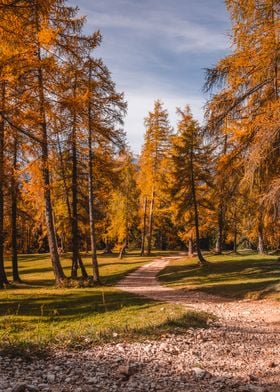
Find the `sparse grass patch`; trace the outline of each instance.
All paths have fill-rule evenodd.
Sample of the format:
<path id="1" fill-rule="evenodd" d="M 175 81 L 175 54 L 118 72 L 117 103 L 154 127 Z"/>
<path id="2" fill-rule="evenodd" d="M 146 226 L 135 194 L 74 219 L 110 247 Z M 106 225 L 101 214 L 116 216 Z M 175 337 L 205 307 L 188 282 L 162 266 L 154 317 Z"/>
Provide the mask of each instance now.
<path id="1" fill-rule="evenodd" d="M 252 253 L 245 252 L 238 255 L 231 254 L 219 255 L 206 255 L 211 264 L 203 268 L 198 267 L 196 258 L 189 258 L 187 257 L 172 261 L 169 266 L 160 272 L 159 277 L 161 283 L 176 288 L 185 288 L 202 291 L 221 296 L 240 299 L 245 298 L 259 299 L 260 298 L 267 298 L 280 299 L 279 283 L 280 281 L 280 265 L 277 256 L 265 255 L 259 255 Z"/>

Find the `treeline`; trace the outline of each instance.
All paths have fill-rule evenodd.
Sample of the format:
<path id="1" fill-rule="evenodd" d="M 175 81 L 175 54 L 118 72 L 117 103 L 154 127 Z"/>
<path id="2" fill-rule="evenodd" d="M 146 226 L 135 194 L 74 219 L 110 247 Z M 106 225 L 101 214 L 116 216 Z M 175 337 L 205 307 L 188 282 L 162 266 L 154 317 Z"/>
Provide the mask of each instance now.
<path id="1" fill-rule="evenodd" d="M 157 101 L 145 120 L 145 141 L 139 158 L 134 157 L 127 146 L 122 126 L 126 108 L 124 96 L 117 92 L 109 71 L 102 60 L 94 56 L 95 49 L 102 42 L 99 31 L 89 36 L 83 34 L 84 18 L 78 15 L 78 9 L 66 6 L 65 1 L 59 0 L 2 0 L 0 4 L 0 87 L 1 91 L 0 112 L 0 287 L 8 283 L 4 265 L 4 254 L 12 254 L 13 281 L 20 281 L 17 253 L 50 252 L 56 284 L 64 284 L 67 279 L 60 263 L 60 253 L 72 251 L 71 278 L 92 276 L 94 281 L 99 281 L 97 248 L 109 253 L 116 249 L 122 257 L 128 246 L 139 247 L 141 255 L 150 254 L 153 247 L 164 249 L 187 247 L 191 256 L 196 249 L 201 265 L 207 263 L 200 250 L 203 241 L 220 253 L 227 246 L 237 252 L 237 246 L 245 242 L 261 252 L 280 248 L 279 200 L 280 187 L 279 17 L 279 5 L 274 0 L 259 2 L 226 1 L 232 20 L 233 52 L 218 63 L 215 68 L 207 70 L 205 89 L 210 94 L 206 109 L 206 124 L 203 128 L 193 119 L 189 106 L 178 110 L 178 124 L 174 131 L 169 124 L 168 115 L 161 101 Z M 92 259 L 92 272 L 86 271 L 81 255 L 82 250 L 90 252 Z"/>
<path id="2" fill-rule="evenodd" d="M 205 91 L 210 96 L 205 108 L 205 125 L 202 129 L 193 119 L 189 108 L 178 109 L 178 123 L 176 133 L 172 135 L 168 122 L 167 115 L 159 101 L 155 103 L 154 113 L 150 113 L 146 121 L 147 130 L 145 143 L 140 159 L 141 196 L 144 207 L 148 203 L 149 208 L 148 237 L 148 250 L 149 252 L 153 225 L 158 238 L 169 243 L 174 234 L 180 237 L 188 246 L 190 255 L 193 251 L 193 241 L 195 240 L 200 263 L 204 265 L 205 261 L 200 251 L 200 236 L 208 239 L 219 255 L 224 247 L 229 245 L 236 252 L 238 245 L 250 246 L 262 253 L 268 250 L 280 251 L 280 130 L 279 68 L 280 50 L 279 34 L 280 24 L 280 4 L 274 0 L 262 1 L 240 1 L 227 0 L 226 5 L 232 19 L 232 53 L 219 61 L 215 67 L 206 71 Z"/>
<path id="3" fill-rule="evenodd" d="M 76 277 L 80 266 L 83 276 L 87 276 L 80 254 L 82 235 L 85 230 L 92 248 L 93 278 L 98 281 L 98 271 L 96 257 L 96 239 L 94 221 L 94 214 L 103 214 L 109 201 L 108 190 L 111 185 L 116 163 L 116 152 L 125 148 L 125 136 L 121 128 L 126 106 L 123 95 L 117 92 L 108 70 L 102 60 L 93 56 L 94 51 L 101 41 L 101 34 L 97 32 L 87 36 L 82 31 L 86 19 L 78 15 L 78 9 L 67 6 L 63 0 L 47 0 L 29 1 L 20 0 L 16 1 L 1 1 L 0 8 L 1 29 L 0 38 L 1 61 L 0 66 L 1 113 L 0 126 L 0 286 L 8 282 L 4 266 L 4 244 L 6 250 L 12 249 L 13 279 L 18 282 L 17 251 L 49 251 L 57 284 L 62 283 L 65 277 L 60 261 L 59 247 L 66 249 L 70 243 L 73 255 L 72 266 L 72 278 Z M 93 211 L 96 203 L 98 212 Z"/>

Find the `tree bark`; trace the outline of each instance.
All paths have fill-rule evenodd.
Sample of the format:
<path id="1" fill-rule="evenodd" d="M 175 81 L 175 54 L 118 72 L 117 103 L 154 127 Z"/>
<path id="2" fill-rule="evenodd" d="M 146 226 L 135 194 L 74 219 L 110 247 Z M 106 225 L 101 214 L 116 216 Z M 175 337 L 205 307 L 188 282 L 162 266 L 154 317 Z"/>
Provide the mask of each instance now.
<path id="1" fill-rule="evenodd" d="M 122 259 L 126 249 L 127 245 L 127 237 L 126 237 L 121 248 L 119 256 L 119 259 Z"/>
<path id="2" fill-rule="evenodd" d="M 69 195 L 66 178 L 65 168 L 63 160 L 63 157 L 61 145 L 58 133 L 57 136 L 57 141 L 58 153 L 60 162 L 61 174 L 64 189 L 66 206 L 67 206 L 68 217 L 70 224 L 72 221 L 72 217 L 70 200 Z"/>
<path id="3" fill-rule="evenodd" d="M 189 257 L 193 257 L 193 241 L 192 237 L 190 237 L 188 243 L 188 255 Z"/>
<path id="4" fill-rule="evenodd" d="M 18 256 L 17 235 L 17 206 L 18 200 L 17 196 L 18 190 L 18 185 L 16 176 L 17 164 L 18 145 L 17 138 L 15 134 L 13 144 L 13 172 L 11 178 L 11 210 L 12 232 L 12 266 L 13 282 L 22 282 L 19 275 L 18 264 Z"/>
<path id="5" fill-rule="evenodd" d="M 112 249 L 112 243 L 107 237 L 105 243 L 105 248 L 103 252 L 103 254 L 113 254 Z"/>
<path id="6" fill-rule="evenodd" d="M 84 279 L 88 278 L 88 274 L 85 267 L 80 254 L 78 251 L 78 260 L 79 266 L 81 270 L 82 276 Z"/>
<path id="7" fill-rule="evenodd" d="M 222 254 L 222 249 L 223 231 L 223 206 L 221 200 L 218 207 L 218 222 L 217 235 L 216 246 L 216 250 L 215 250 L 218 255 Z"/>
<path id="8" fill-rule="evenodd" d="M 144 256 L 145 251 L 145 247 L 146 231 L 146 227 L 147 209 L 147 198 L 145 195 L 144 202 L 144 207 L 143 222 L 142 235 L 141 246 L 141 250 L 140 255 L 143 256 Z"/>
<path id="9" fill-rule="evenodd" d="M 72 169 L 72 181 L 71 185 L 72 201 L 72 223 L 71 228 L 72 226 L 72 260 L 71 277 L 75 279 L 78 274 L 79 252 L 79 239 L 78 224 L 77 201 L 77 189 L 78 185 L 77 180 L 77 150 L 76 129 L 76 125 L 77 117 L 75 108 L 74 107 L 73 116 L 72 133 L 71 137 Z M 76 74 L 75 76 L 74 89 L 73 94 L 74 102 L 76 97 Z"/>
<path id="10" fill-rule="evenodd" d="M 263 254 L 265 253 L 264 246 L 264 241 L 263 224 L 263 216 L 261 211 L 259 209 L 258 214 L 258 252 L 259 254 Z"/>
<path id="11" fill-rule="evenodd" d="M 4 284 L 8 284 L 8 280 L 6 274 L 4 264 L 4 183 L 4 141 L 5 123 L 3 118 L 1 115 L 0 120 L 0 289 L 4 287 Z M 5 109 L 5 84 L 3 81 L 1 84 L 1 110 L 4 111 Z"/>
<path id="12" fill-rule="evenodd" d="M 91 251 L 91 255 L 93 272 L 93 278 L 95 282 L 99 283 L 100 279 L 99 268 L 97 256 L 96 237 L 95 227 L 94 212 L 94 202 L 93 169 L 93 159 L 92 132 L 92 110 L 91 103 L 89 100 L 88 109 L 88 188 L 89 208 L 90 230 Z M 90 86 L 89 87 L 91 92 L 91 66 L 90 64 L 89 73 L 89 82 Z"/>
<path id="13" fill-rule="evenodd" d="M 152 189 L 152 191 L 150 203 L 149 219 L 148 232 L 148 238 L 147 251 L 147 255 L 150 256 L 151 254 L 152 241 L 153 225 L 153 216 L 154 198 L 154 189 Z"/>
<path id="14" fill-rule="evenodd" d="M 207 264 L 209 263 L 204 259 L 204 258 L 201 252 L 200 247 L 200 243 L 199 222 L 199 215 L 197 202 L 196 195 L 196 190 L 194 173 L 193 160 L 193 149 L 191 149 L 190 165 L 191 177 L 191 188 L 193 203 L 194 211 L 194 215 L 196 239 L 196 245 L 197 253 L 200 265 L 203 266 Z"/>
<path id="15" fill-rule="evenodd" d="M 41 141 L 41 151 L 42 173 L 44 187 L 44 191 L 45 213 L 49 247 L 52 265 L 56 282 L 58 285 L 62 283 L 65 277 L 60 261 L 56 241 L 55 229 L 53 219 L 53 213 L 51 195 L 51 189 L 49 165 L 49 154 L 48 137 L 46 117 L 43 71 L 40 64 L 42 60 L 41 57 L 41 49 L 38 41 L 37 48 L 37 56 L 39 64 L 37 71 L 37 75 L 39 98 L 39 111 L 40 119 Z M 38 7 L 36 7 L 36 26 L 38 34 L 40 30 L 39 25 Z"/>
<path id="16" fill-rule="evenodd" d="M 236 208 L 234 211 L 234 253 L 238 254 L 237 253 L 237 246 L 238 248 L 237 239 L 237 219 Z"/>
<path id="17" fill-rule="evenodd" d="M 61 146 L 60 141 L 58 135 L 57 136 L 57 143 L 60 162 L 61 170 L 61 174 L 63 182 L 65 197 L 65 201 L 66 203 L 69 222 L 72 228 L 72 215 L 70 199 L 68 193 L 66 177 L 64 164 L 63 162 L 63 158 Z M 77 268 L 80 267 L 83 278 L 88 278 L 88 275 L 86 269 L 84 265 L 78 249 L 78 257 Z M 65 233 L 63 233 L 61 237 L 61 243 L 62 253 L 64 253 L 65 249 Z"/>

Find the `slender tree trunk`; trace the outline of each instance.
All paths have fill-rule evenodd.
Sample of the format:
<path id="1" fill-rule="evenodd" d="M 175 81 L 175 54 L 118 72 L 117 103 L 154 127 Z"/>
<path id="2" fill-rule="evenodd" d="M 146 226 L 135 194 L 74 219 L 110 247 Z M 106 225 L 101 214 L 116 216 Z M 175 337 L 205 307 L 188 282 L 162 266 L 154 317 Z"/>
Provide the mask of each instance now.
<path id="1" fill-rule="evenodd" d="M 61 172 L 61 177 L 62 177 L 65 196 L 65 200 L 67 208 L 68 218 L 71 226 L 72 228 L 72 216 L 71 205 L 68 193 L 65 169 L 60 141 L 58 134 L 57 137 L 57 142 L 59 158 L 60 162 Z M 80 267 L 83 278 L 88 278 L 88 275 L 86 269 L 84 265 L 78 249 L 78 257 L 77 268 Z M 65 249 L 65 234 L 64 232 L 61 238 L 61 245 L 63 253 L 64 253 Z M 73 261 L 72 264 L 73 266 Z"/>
<path id="2" fill-rule="evenodd" d="M 258 214 L 258 252 L 259 254 L 263 254 L 265 253 L 264 246 L 264 241 L 263 224 L 263 216 L 261 211 L 259 209 Z"/>
<path id="3" fill-rule="evenodd" d="M 41 66 L 39 65 L 37 72 L 39 95 L 39 112 L 41 121 L 40 125 L 41 133 L 41 150 L 42 172 L 44 187 L 44 195 L 45 209 L 46 221 L 48 236 L 48 240 L 51 259 L 56 282 L 57 284 L 61 284 L 65 277 L 60 261 L 56 241 L 55 229 L 53 220 L 53 216 L 51 194 L 51 186 L 50 179 L 49 162 L 48 139 L 45 105 L 43 73 Z M 36 6 L 36 18 L 37 32 L 40 32 L 39 23 L 38 10 Z M 39 43 L 38 44 L 37 55 L 39 63 L 41 63 L 41 51 Z"/>
<path id="4" fill-rule="evenodd" d="M 71 277 L 75 279 L 78 274 L 79 252 L 79 239 L 78 224 L 77 201 L 77 185 L 78 187 L 77 178 L 77 151 L 76 128 L 76 122 L 77 120 L 76 111 L 74 108 L 73 119 L 72 131 L 71 140 L 72 164 L 72 181 L 71 185 L 72 201 L 72 262 Z M 76 77 L 75 75 L 74 96 L 74 101 L 76 97 Z"/>
<path id="5" fill-rule="evenodd" d="M 147 251 L 147 255 L 150 256 L 151 254 L 152 241 L 153 225 L 153 216 L 154 198 L 154 190 L 153 188 L 150 202 L 149 221 L 148 230 L 148 238 Z"/>
<path id="6" fill-rule="evenodd" d="M 14 136 L 13 155 L 13 172 L 11 178 L 11 203 L 12 237 L 12 266 L 13 282 L 22 282 L 19 275 L 18 264 L 18 258 L 17 235 L 17 199 L 18 187 L 17 180 L 16 176 L 17 164 L 18 144 L 16 139 L 17 135 Z"/>
<path id="7" fill-rule="evenodd" d="M 103 254 L 113 254 L 112 249 L 112 243 L 107 237 L 105 243 L 105 248 L 103 252 Z"/>
<path id="8" fill-rule="evenodd" d="M 197 202 L 196 195 L 196 191 L 194 174 L 193 159 L 193 151 L 191 151 L 191 163 L 190 167 L 191 173 L 191 183 L 192 195 L 194 211 L 194 215 L 196 239 L 196 243 L 197 253 L 200 265 L 205 265 L 208 263 L 204 258 L 201 252 L 200 248 L 200 244 L 199 223 L 199 215 Z"/>
<path id="9" fill-rule="evenodd" d="M 42 150 L 42 173 L 44 184 L 44 191 L 45 211 L 47 228 L 48 236 L 49 249 L 53 268 L 56 281 L 57 284 L 61 284 L 65 277 L 60 261 L 57 246 L 55 229 L 53 219 L 53 214 L 51 197 L 50 184 L 50 175 L 48 165 L 48 145 L 46 129 L 46 125 L 44 122 L 42 132 L 43 139 Z"/>
<path id="10" fill-rule="evenodd" d="M 79 266 L 81 270 L 82 276 L 84 279 L 88 278 L 88 274 L 85 267 L 80 254 L 78 251 L 78 260 Z"/>
<path id="11" fill-rule="evenodd" d="M 190 237 L 188 243 L 188 255 L 189 257 L 193 257 L 193 239 L 194 238 Z"/>
<path id="12" fill-rule="evenodd" d="M 120 251 L 119 258 L 120 259 L 122 259 L 126 249 L 128 241 L 127 240 L 127 236 L 126 236 Z"/>
<path id="13" fill-rule="evenodd" d="M 218 254 L 222 254 L 223 235 L 224 223 L 224 207 L 225 203 L 224 199 L 225 195 L 225 182 L 224 177 L 219 185 L 219 198 L 218 209 L 217 213 L 218 217 L 217 237 L 216 244 L 216 253 Z M 225 155 L 227 151 L 228 145 L 228 136 L 226 135 L 224 136 L 223 151 L 223 155 Z"/>
<path id="14" fill-rule="evenodd" d="M 62 255 L 64 252 L 65 254 L 65 244 L 64 239 L 65 241 L 65 235 L 64 231 L 63 231 L 60 237 L 60 246 Z"/>
<path id="15" fill-rule="evenodd" d="M 234 253 L 237 254 L 237 230 L 235 225 L 234 232 Z"/>
<path id="16" fill-rule="evenodd" d="M 72 217 L 70 200 L 69 196 L 67 183 L 66 179 L 65 166 L 64 166 L 62 150 L 60 141 L 59 136 L 57 133 L 57 142 L 58 152 L 60 164 L 61 174 L 65 196 L 65 200 L 67 208 L 69 222 L 72 222 Z"/>
<path id="17" fill-rule="evenodd" d="M 144 207 L 143 222 L 142 235 L 141 246 L 141 250 L 140 255 L 143 256 L 144 256 L 145 251 L 145 247 L 146 231 L 146 227 L 147 209 L 147 198 L 145 195 L 144 202 Z"/>
<path id="18" fill-rule="evenodd" d="M 218 208 L 218 225 L 217 232 L 216 249 L 216 253 L 218 254 L 222 254 L 222 248 L 223 230 L 223 208 L 222 201 L 220 201 Z"/>
<path id="19" fill-rule="evenodd" d="M 88 109 L 88 186 L 89 208 L 90 230 L 91 252 L 92 263 L 93 273 L 93 277 L 94 281 L 99 283 L 100 281 L 99 267 L 97 258 L 96 235 L 95 229 L 94 210 L 94 200 L 93 177 L 93 157 L 92 134 L 92 113 L 91 102 L 89 102 Z M 91 68 L 90 66 L 89 79 L 90 84 L 91 82 Z"/>
<path id="20" fill-rule="evenodd" d="M 237 219 L 236 208 L 234 211 L 234 253 L 238 254 L 237 253 L 237 246 L 238 248 L 237 241 Z"/>
<path id="21" fill-rule="evenodd" d="M 8 284 L 8 280 L 5 272 L 4 261 L 4 140 L 5 124 L 4 119 L 0 116 L 0 289 L 4 287 L 4 284 Z M 5 109 L 5 84 L 3 81 L 1 84 L 1 110 L 4 111 Z"/>

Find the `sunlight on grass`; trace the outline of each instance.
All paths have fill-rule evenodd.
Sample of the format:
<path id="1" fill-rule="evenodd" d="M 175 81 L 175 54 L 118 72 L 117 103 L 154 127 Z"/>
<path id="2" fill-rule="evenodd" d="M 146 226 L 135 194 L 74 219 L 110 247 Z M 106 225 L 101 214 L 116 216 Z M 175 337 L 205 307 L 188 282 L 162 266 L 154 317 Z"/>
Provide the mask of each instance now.
<path id="1" fill-rule="evenodd" d="M 0 347 L 11 352 L 34 350 L 57 346 L 78 348 L 87 347 L 92 344 L 116 341 L 153 338 L 159 338 L 162 333 L 181 331 L 190 327 L 205 327 L 210 316 L 199 312 L 190 312 L 181 306 L 166 304 L 135 296 L 116 289 L 111 286 L 128 273 L 154 258 L 155 256 L 141 258 L 136 254 L 131 253 L 121 261 L 115 256 L 100 256 L 100 272 L 106 286 L 82 288 L 55 288 L 48 255 L 36 255 L 20 256 L 20 263 L 21 276 L 25 283 L 0 292 Z M 62 259 L 65 269 L 69 274 L 71 264 L 69 256 Z M 90 257 L 84 257 L 86 265 L 90 266 Z"/>
<path id="2" fill-rule="evenodd" d="M 187 257 L 174 261 L 159 274 L 159 278 L 162 283 L 172 287 L 194 289 L 204 291 L 212 294 L 235 298 L 259 298 L 270 297 L 276 299 L 280 299 L 279 289 L 280 273 L 280 264 L 276 256 L 266 256 L 249 253 L 237 255 L 230 254 L 226 255 L 207 255 L 207 259 L 211 262 L 211 265 L 205 268 L 199 268 L 196 259 Z"/>

